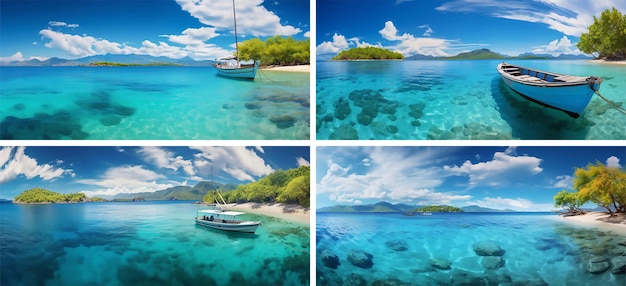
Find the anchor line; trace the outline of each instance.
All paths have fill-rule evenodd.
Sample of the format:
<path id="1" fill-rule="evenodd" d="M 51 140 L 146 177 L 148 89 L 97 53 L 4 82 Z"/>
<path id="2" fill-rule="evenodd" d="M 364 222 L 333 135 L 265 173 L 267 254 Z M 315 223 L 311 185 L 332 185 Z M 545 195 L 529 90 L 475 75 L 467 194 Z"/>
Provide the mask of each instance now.
<path id="1" fill-rule="evenodd" d="M 625 109 L 621 107 L 615 103 L 609 100 L 603 96 L 602 96 L 598 90 L 594 90 L 595 94 L 597 94 L 599 97 L 610 105 L 614 107 L 619 112 L 625 115 L 626 115 L 626 109 Z"/>

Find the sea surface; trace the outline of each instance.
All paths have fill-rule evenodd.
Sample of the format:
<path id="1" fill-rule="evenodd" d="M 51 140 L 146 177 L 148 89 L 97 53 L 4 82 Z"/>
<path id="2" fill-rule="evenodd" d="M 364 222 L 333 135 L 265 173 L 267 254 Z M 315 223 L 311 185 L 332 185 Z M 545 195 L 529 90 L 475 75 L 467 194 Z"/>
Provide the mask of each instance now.
<path id="1" fill-rule="evenodd" d="M 614 285 L 626 286 L 626 274 L 612 274 L 612 266 L 619 260 L 626 264 L 626 237 L 612 232 L 589 228 L 582 228 L 565 223 L 562 218 L 550 213 L 467 213 L 449 214 L 435 213 L 431 216 L 405 216 L 400 213 L 317 213 L 316 236 L 316 249 L 317 285 L 364 285 L 361 281 L 381 285 Z M 372 259 L 367 263 L 368 255 Z M 587 271 L 599 272 L 594 274 Z"/>
<path id="2" fill-rule="evenodd" d="M 246 219 L 263 221 L 261 227 L 253 234 L 232 233 L 196 226 L 193 219 L 198 206 L 189 202 L 142 202 L 34 205 L 0 204 L 0 285 L 233 285 L 309 285 L 310 273 L 310 231 L 308 226 L 290 223 L 279 219 L 251 214 L 245 214 Z"/>
<path id="3" fill-rule="evenodd" d="M 308 139 L 310 135 L 310 73 L 293 73 L 262 70 L 255 81 L 236 80 L 217 76 L 216 68 L 210 67 L 0 67 L 0 139 L 111 139 L 190 140 L 194 139 L 223 140 Z"/>
<path id="4" fill-rule="evenodd" d="M 316 80 L 316 117 L 317 139 L 401 140 L 406 139 L 481 139 L 485 140 L 514 139 L 626 139 L 625 116 L 595 95 L 583 114 L 577 119 L 570 118 L 563 112 L 547 108 L 526 100 L 510 89 L 501 79 L 495 68 L 502 60 L 484 60 L 436 61 L 367 61 L 345 62 L 318 62 Z M 587 60 L 511 60 L 510 63 L 561 73 L 583 76 L 596 76 L 605 79 L 599 91 L 606 98 L 626 108 L 626 66 L 592 63 Z"/>

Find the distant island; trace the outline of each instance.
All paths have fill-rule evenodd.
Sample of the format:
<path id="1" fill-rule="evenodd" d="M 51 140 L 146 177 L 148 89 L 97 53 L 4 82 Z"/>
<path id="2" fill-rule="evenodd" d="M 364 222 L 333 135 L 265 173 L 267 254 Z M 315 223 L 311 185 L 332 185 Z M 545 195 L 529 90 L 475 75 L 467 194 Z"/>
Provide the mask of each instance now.
<path id="1" fill-rule="evenodd" d="M 461 53 L 457 55 L 444 57 L 438 56 L 430 56 L 418 54 L 407 57 L 406 60 L 483 60 L 506 59 L 534 60 L 543 59 L 547 60 L 562 59 L 592 59 L 593 57 L 586 55 L 568 55 L 562 54 L 556 57 L 548 54 L 544 54 L 524 53 L 517 56 L 510 56 L 494 52 L 488 49 L 480 49 L 472 51 Z"/>
<path id="2" fill-rule="evenodd" d="M 40 188 L 33 188 L 23 192 L 14 198 L 13 203 L 20 204 L 36 204 L 59 203 L 78 203 L 87 202 L 88 200 L 85 194 L 81 193 L 75 193 L 63 194 L 55 192 Z"/>
<path id="3" fill-rule="evenodd" d="M 114 62 L 101 61 L 97 62 L 93 62 L 86 65 L 86 66 L 107 67 L 134 67 L 155 66 L 182 66 L 184 65 L 176 63 L 168 62 L 157 62 L 140 64 L 138 63 L 122 63 Z"/>
<path id="4" fill-rule="evenodd" d="M 441 206 L 421 206 L 402 204 L 393 204 L 386 202 L 380 202 L 375 204 L 357 205 L 340 205 L 324 207 L 317 209 L 318 212 L 400 212 L 404 213 L 417 212 L 438 212 L 440 207 L 441 211 L 443 211 L 447 208 L 441 208 Z M 474 205 L 466 206 L 465 207 L 457 208 L 449 206 L 449 210 L 460 210 L 464 212 L 515 212 L 515 210 L 506 209 L 502 210 L 487 208 Z"/>
<path id="5" fill-rule="evenodd" d="M 337 61 L 346 60 L 403 60 L 404 56 L 400 53 L 391 51 L 387 49 L 369 46 L 370 47 L 362 47 L 352 48 L 348 50 L 341 51 L 338 55 L 331 59 Z"/>
<path id="6" fill-rule="evenodd" d="M 438 206 L 428 206 L 420 208 L 415 209 L 414 212 L 465 212 L 460 208 L 444 205 L 440 205 Z"/>

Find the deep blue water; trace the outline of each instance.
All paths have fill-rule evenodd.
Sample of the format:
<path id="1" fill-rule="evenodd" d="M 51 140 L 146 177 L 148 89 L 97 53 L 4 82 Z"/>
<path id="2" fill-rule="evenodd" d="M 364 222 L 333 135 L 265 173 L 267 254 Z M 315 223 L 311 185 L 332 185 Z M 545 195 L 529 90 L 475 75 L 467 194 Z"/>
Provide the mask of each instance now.
<path id="1" fill-rule="evenodd" d="M 595 95 L 584 113 L 577 119 L 570 118 L 563 112 L 543 107 L 522 98 L 505 85 L 496 70 L 499 60 L 469 60 L 465 61 L 376 61 L 354 62 L 318 62 L 316 77 L 316 117 L 317 139 L 403 140 L 408 139 L 481 139 L 485 140 L 506 139 L 626 139 L 625 116 Z M 521 65 L 560 73 L 584 76 L 597 76 L 605 79 L 599 91 L 603 96 L 626 107 L 626 71 L 625 65 L 615 65 L 591 63 L 585 60 L 526 60 L 509 62 Z"/>
<path id="2" fill-rule="evenodd" d="M 587 272 L 589 262 L 594 259 L 624 259 L 626 255 L 626 237 L 611 231 L 584 228 L 563 222 L 563 218 L 550 213 L 479 213 L 445 214 L 436 213 L 431 216 L 405 216 L 399 213 L 317 213 L 316 234 L 316 249 L 317 285 L 334 285 L 347 284 L 358 285 L 358 281 L 378 282 L 382 285 L 510 285 L 581 285 L 626 285 L 626 274 L 611 274 L 611 268 L 597 274 Z M 348 256 L 360 250 L 372 256 L 370 268 L 364 263 L 359 267 L 349 261 Z M 488 243 L 496 245 L 502 251 L 489 253 L 494 255 L 481 256 L 474 249 L 475 243 Z M 324 251 L 327 258 L 334 255 L 338 258 L 339 266 L 321 261 Z"/>
<path id="3" fill-rule="evenodd" d="M 310 73 L 296 73 L 265 71 L 254 81 L 245 81 L 219 77 L 214 67 L 0 67 L 0 139 L 132 139 L 176 139 L 180 140 L 203 139 L 223 140 L 308 139 L 310 130 Z"/>
<path id="4" fill-rule="evenodd" d="M 0 285 L 221 285 L 308 285 L 310 272 L 309 227 L 291 223 L 271 217 L 247 214 L 246 219 L 262 221 L 262 225 L 255 234 L 242 234 L 219 231 L 196 226 L 193 219 L 198 206 L 189 202 L 142 202 L 138 203 L 102 203 L 33 205 L 0 204 Z"/>

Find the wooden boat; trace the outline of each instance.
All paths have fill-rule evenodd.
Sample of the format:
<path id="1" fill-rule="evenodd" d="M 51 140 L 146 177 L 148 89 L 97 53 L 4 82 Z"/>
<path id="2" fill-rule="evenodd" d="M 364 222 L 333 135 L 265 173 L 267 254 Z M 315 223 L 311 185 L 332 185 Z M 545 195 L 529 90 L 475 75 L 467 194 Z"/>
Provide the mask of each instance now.
<path id="1" fill-rule="evenodd" d="M 577 119 L 583 112 L 593 96 L 599 89 L 603 79 L 591 76 L 589 77 L 583 77 L 561 74 L 533 69 L 503 62 L 497 66 L 497 70 L 506 84 L 513 90 L 527 99 L 541 105 L 563 111 L 570 116 Z"/>
<path id="2" fill-rule="evenodd" d="M 257 60 L 250 64 L 242 64 L 239 60 L 238 46 L 237 27 L 236 17 L 235 10 L 235 1 L 233 0 L 233 8 L 234 24 L 236 55 L 233 57 L 221 59 L 216 65 L 217 70 L 219 75 L 227 77 L 245 79 L 251 79 L 253 80 L 256 76 L 260 62 Z"/>
<path id="3" fill-rule="evenodd" d="M 239 232 L 254 233 L 261 224 L 261 221 L 245 221 L 237 219 L 237 216 L 244 215 L 244 212 L 238 212 L 225 209 L 226 204 L 223 198 L 217 189 L 215 189 L 214 198 L 215 204 L 213 205 L 214 209 L 208 209 L 198 210 L 195 217 L 195 223 L 203 226 L 221 230 Z"/>

